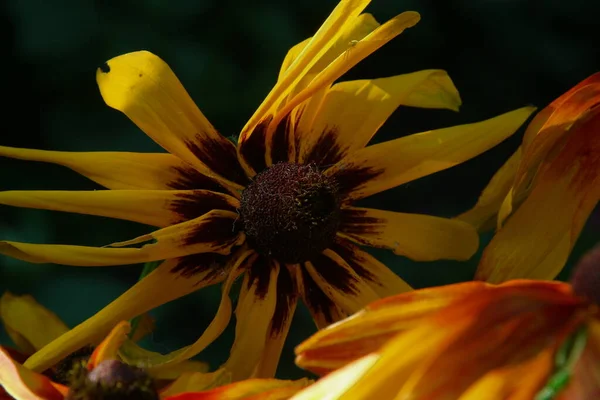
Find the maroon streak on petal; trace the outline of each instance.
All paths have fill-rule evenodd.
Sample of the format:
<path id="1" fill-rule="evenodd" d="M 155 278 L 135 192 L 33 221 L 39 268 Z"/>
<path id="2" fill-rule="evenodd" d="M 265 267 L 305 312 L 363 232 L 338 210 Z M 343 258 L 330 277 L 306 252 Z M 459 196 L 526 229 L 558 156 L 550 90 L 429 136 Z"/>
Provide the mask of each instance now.
<path id="1" fill-rule="evenodd" d="M 351 192 L 351 191 L 383 173 L 384 169 L 377 169 L 366 167 L 350 167 L 344 168 L 344 160 L 335 165 L 340 165 L 340 168 L 331 174 L 326 171 L 325 174 L 330 175 L 337 182 L 340 193 L 345 196 Z"/>
<path id="2" fill-rule="evenodd" d="M 203 189 L 218 192 L 225 193 L 228 191 L 215 180 L 203 174 L 191 166 L 186 167 L 172 167 L 172 169 L 176 171 L 179 176 L 177 180 L 169 182 L 168 186 L 173 189 L 180 190 Z"/>
<path id="3" fill-rule="evenodd" d="M 320 254 L 311 258 L 310 261 L 317 271 L 320 276 L 328 283 L 335 288 L 347 294 L 357 294 L 356 281 L 354 277 L 349 274 L 348 270 L 339 265 L 336 261 L 323 254 Z"/>
<path id="4" fill-rule="evenodd" d="M 330 166 L 338 162 L 345 156 L 345 152 L 341 150 L 335 138 L 339 135 L 335 128 L 331 128 L 325 130 L 320 136 L 315 144 L 306 156 L 305 161 L 307 163 L 313 162 L 320 166 Z"/>
<path id="5" fill-rule="evenodd" d="M 301 267 L 301 295 L 304 302 L 309 309 L 318 328 L 321 329 L 334 322 L 346 316 L 334 302 L 323 292 L 304 267 Z"/>
<path id="6" fill-rule="evenodd" d="M 275 267 L 275 261 L 265 256 L 259 255 L 248 269 L 247 289 L 250 289 L 256 281 L 257 287 L 255 293 L 258 299 L 263 300 L 266 296 L 268 291 L 271 272 L 271 269 Z"/>
<path id="7" fill-rule="evenodd" d="M 378 226 L 386 221 L 376 218 L 366 216 L 367 212 L 366 210 L 342 208 L 341 211 L 339 231 L 346 234 L 360 235 L 363 234 L 371 234 L 379 232 Z"/>
<path id="8" fill-rule="evenodd" d="M 172 202 L 170 206 L 171 210 L 176 213 L 181 217 L 179 221 L 174 221 L 173 223 L 181 222 L 193 219 L 202 215 L 212 210 L 217 209 L 226 210 L 235 212 L 239 205 L 236 199 L 224 194 L 205 190 L 195 190 L 185 194 L 178 195 L 178 199 Z"/>
<path id="9" fill-rule="evenodd" d="M 253 169 L 255 173 L 259 173 L 265 169 L 266 169 L 266 161 L 265 157 L 266 153 L 266 132 L 272 118 L 270 117 L 262 121 L 255 127 L 251 135 L 247 136 L 246 140 L 241 142 L 238 149 L 241 157 L 245 160 L 248 165 Z"/>
<path id="10" fill-rule="evenodd" d="M 211 216 L 201 225 L 196 229 L 192 230 L 183 241 L 185 246 L 201 243 L 221 243 L 223 248 L 229 247 L 234 242 L 238 239 L 239 230 L 236 224 L 235 219 L 221 216 Z"/>
<path id="11" fill-rule="evenodd" d="M 360 248 L 351 242 L 339 237 L 336 237 L 335 241 L 329 248 L 342 257 L 357 274 L 364 279 L 373 283 L 380 284 L 378 278 L 369 270 L 363 267 L 363 261 L 360 255 Z"/>
<path id="12" fill-rule="evenodd" d="M 297 284 L 289 270 L 283 265 L 278 275 L 277 290 L 277 301 L 271 325 L 271 336 L 275 336 L 282 332 L 288 321 L 292 317 L 292 313 L 294 309 L 293 305 L 297 302 L 298 292 Z M 299 268 L 298 266 L 294 266 L 291 268 Z"/>
<path id="13" fill-rule="evenodd" d="M 244 186 L 248 183 L 248 179 L 239 162 L 237 156 L 235 145 L 225 138 L 220 136 L 219 140 L 211 138 L 207 135 L 196 134 L 195 141 L 187 141 L 186 145 L 195 156 L 200 160 L 209 168 L 217 174 L 231 181 Z"/>
<path id="14" fill-rule="evenodd" d="M 280 162 L 287 162 L 291 160 L 293 155 L 292 143 L 290 140 L 293 133 L 293 127 L 289 112 L 288 115 L 281 120 L 273 133 L 271 144 L 271 160 L 272 164 Z"/>
<path id="15" fill-rule="evenodd" d="M 171 270 L 172 273 L 180 275 L 185 278 L 190 278 L 196 275 L 206 273 L 206 277 L 202 280 L 214 280 L 226 274 L 225 268 L 228 260 L 231 256 L 214 253 L 202 253 L 185 256 L 176 259 L 176 265 Z"/>

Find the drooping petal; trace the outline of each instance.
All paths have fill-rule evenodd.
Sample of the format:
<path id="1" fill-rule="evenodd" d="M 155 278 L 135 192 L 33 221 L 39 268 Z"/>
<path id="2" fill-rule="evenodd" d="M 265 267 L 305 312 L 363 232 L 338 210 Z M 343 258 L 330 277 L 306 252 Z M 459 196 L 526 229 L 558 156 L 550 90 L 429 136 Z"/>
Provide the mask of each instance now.
<path id="1" fill-rule="evenodd" d="M 64 245 L 52 245 L 34 244 L 5 241 L 0 241 L 0 253 L 18 259 L 33 263 L 52 263 L 77 266 L 106 266 L 134 264 L 185 256 L 192 254 L 212 252 L 224 254 L 228 254 L 233 246 L 241 244 L 245 239 L 244 234 L 233 230 L 234 222 L 237 218 L 237 214 L 229 211 L 219 210 L 214 210 L 198 218 L 178 224 L 167 227 L 129 241 L 116 243 L 110 246 L 124 246 L 146 242 L 155 241 L 140 248 L 106 247 L 99 248 L 95 247 Z"/>
<path id="2" fill-rule="evenodd" d="M 18 347 L 18 348 L 26 353 L 31 354 L 38 350 L 68 330 L 67 326 L 56 314 L 39 304 L 32 296 L 28 295 L 16 296 L 9 292 L 5 292 L 0 299 L 0 317 L 7 333 Z"/>
<path id="3" fill-rule="evenodd" d="M 241 164 L 250 176 L 258 172 L 266 165 L 266 152 L 271 146 L 271 133 L 267 134 L 267 129 L 274 115 L 297 85 L 311 70 L 323 55 L 327 53 L 347 28 L 354 25 L 359 15 L 370 2 L 370 0 L 344 0 L 339 3 L 316 33 L 293 59 L 270 92 L 242 130 L 238 143 L 238 151 Z"/>
<path id="4" fill-rule="evenodd" d="M 216 387 L 225 385 L 231 383 L 231 378 L 229 373 L 225 369 L 220 369 L 211 373 L 201 373 L 197 372 L 189 373 L 184 373 L 163 389 L 160 392 L 160 398 L 164 400 L 181 394 L 206 391 Z"/>
<path id="5" fill-rule="evenodd" d="M 15 399 L 22 400 L 64 400 L 63 394 L 66 390 L 63 387 L 63 393 L 59 389 L 61 385 L 51 382 L 49 378 L 31 371 L 11 359 L 9 355 L 4 349 L 0 347 L 0 386 Z"/>
<path id="6" fill-rule="evenodd" d="M 279 263 L 260 255 L 254 262 L 246 274 L 243 284 L 245 288 L 240 296 L 236 310 L 236 331 L 235 340 L 229 358 L 223 367 L 231 373 L 234 382 L 251 377 L 254 371 L 258 366 L 262 357 L 266 340 L 269 334 L 268 329 L 273 318 L 277 302 L 277 296 L 278 277 L 281 268 Z"/>
<path id="7" fill-rule="evenodd" d="M 178 223 L 198 217 L 214 209 L 234 211 L 239 207 L 239 201 L 233 197 L 225 194 L 204 190 L 96 190 L 94 191 L 8 191 L 0 192 L 0 204 L 13 206 L 52 210 L 95 215 L 132 221 L 150 225 L 162 227 Z"/>
<path id="8" fill-rule="evenodd" d="M 345 318 L 348 314 L 337 304 L 330 298 L 324 292 L 317 284 L 303 265 L 298 272 L 298 285 L 300 294 L 304 303 L 307 307 L 318 329 L 322 329 L 335 322 Z"/>
<path id="9" fill-rule="evenodd" d="M 531 107 L 524 107 L 481 122 L 451 127 L 415 134 L 367 147 L 351 154 L 331 168 L 325 173 L 334 177 L 349 200 L 356 200 L 445 169 L 452 167 L 478 155 L 493 147 L 514 133 L 535 109 Z"/>
<path id="10" fill-rule="evenodd" d="M 90 371 L 104 361 L 118 359 L 118 353 L 119 349 L 128 338 L 128 335 L 131 329 L 129 322 L 125 321 L 121 321 L 113 328 L 107 336 L 94 350 L 87 363 L 87 369 Z"/>
<path id="11" fill-rule="evenodd" d="M 286 400 L 309 384 L 308 379 L 302 379 L 295 381 L 291 381 L 272 379 L 248 379 L 243 381 L 233 383 L 202 392 L 190 393 L 183 393 L 163 400 L 174 400 Z"/>
<path id="12" fill-rule="evenodd" d="M 141 129 L 166 150 L 192 165 L 204 174 L 215 179 L 227 187 L 241 189 L 240 185 L 246 182 L 245 176 L 237 161 L 235 146 L 228 140 L 219 134 L 196 106 L 174 73 L 162 59 L 147 51 L 139 51 L 115 57 L 98 69 L 96 76 L 102 97 L 109 106 L 123 112 Z"/>
<path id="13" fill-rule="evenodd" d="M 417 327 L 425 320 L 464 295 L 481 292 L 487 289 L 489 285 L 481 282 L 470 282 L 465 283 L 418 290 L 389 297 L 369 304 L 365 309 L 334 325 L 318 332 L 303 342 L 295 350 L 296 356 L 296 365 L 322 375 L 345 365 L 361 357 L 378 350 L 393 337 L 402 332 Z"/>
<path id="14" fill-rule="evenodd" d="M 518 167 L 521 160 L 522 154 L 520 147 L 494 175 L 480 196 L 475 206 L 468 211 L 456 217 L 458 219 L 469 223 L 474 226 L 480 231 L 485 231 L 494 228 L 496 224 L 496 218 L 499 211 L 505 198 L 511 190 Z"/>
<path id="15" fill-rule="evenodd" d="M 429 261 L 443 259 L 465 260 L 470 258 L 478 248 L 479 240 L 477 232 L 471 225 L 461 221 L 427 215 L 400 213 L 373 209 L 350 207 L 344 207 L 342 211 L 341 223 L 339 230 L 340 234 L 360 244 L 390 249 L 395 253 L 419 261 Z"/>
<path id="16" fill-rule="evenodd" d="M 545 160 L 538 173 L 535 184 L 527 198 L 497 233 L 485 250 L 477 271 L 476 278 L 494 283 L 517 278 L 554 279 L 563 267 L 587 219 L 600 199 L 600 137 L 597 133 L 600 129 L 600 108 L 596 108 L 576 123 L 561 149 L 555 156 Z"/>
<path id="17" fill-rule="evenodd" d="M 360 247 L 345 239 L 338 236 L 330 247 L 337 254 L 348 263 L 348 264 L 370 287 L 381 298 L 394 295 L 412 290 L 412 288 L 395 273 L 368 253 L 360 249 Z"/>
<path id="18" fill-rule="evenodd" d="M 458 92 L 444 70 L 425 70 L 414 73 L 378 79 L 343 82 L 336 84 L 328 90 L 325 96 L 320 102 L 320 106 L 315 116 L 306 115 L 311 119 L 308 132 L 297 132 L 301 137 L 300 161 L 305 163 L 314 162 L 320 165 L 330 165 L 334 164 L 350 153 L 364 147 L 390 115 L 401 105 L 434 108 L 445 108 L 457 110 L 461 102 Z M 302 126 L 302 120 L 298 123 Z"/>
<path id="19" fill-rule="evenodd" d="M 253 373 L 253 378 L 271 378 L 275 376 L 282 350 L 290 328 L 297 303 L 298 295 L 297 275 L 300 267 L 299 265 L 292 265 L 294 266 L 282 267 L 277 278 L 277 296 L 276 303 L 272 319 L 267 330 L 267 335 L 261 359 Z"/>
<path id="20" fill-rule="evenodd" d="M 377 294 L 371 288 L 362 277 L 355 272 L 342 257 L 330 249 L 326 249 L 322 254 L 312 257 L 310 261 L 306 262 L 304 265 L 308 273 L 325 294 L 347 313 L 352 314 L 378 298 Z"/>
<path id="21" fill-rule="evenodd" d="M 215 181 L 199 172 L 191 166 L 172 154 L 152 153 L 108 152 L 68 152 L 25 149 L 0 146 L 0 156 L 29 161 L 35 161 L 53 163 L 67 167 L 109 189 L 140 189 L 153 190 L 176 189 L 204 189 L 216 191 L 226 190 Z"/>
<path id="22" fill-rule="evenodd" d="M 228 276 L 230 269 L 226 266 L 221 266 L 204 265 L 203 269 L 187 259 L 196 255 L 165 261 L 154 271 L 96 314 L 49 344 L 29 358 L 25 364 L 29 368 L 39 371 L 43 371 L 74 351 L 90 343 L 99 342 L 116 323 L 123 320 L 128 320 L 163 304 L 210 285 L 220 282 Z M 230 259 L 237 260 L 236 253 Z M 182 264 L 191 268 L 181 268 Z"/>

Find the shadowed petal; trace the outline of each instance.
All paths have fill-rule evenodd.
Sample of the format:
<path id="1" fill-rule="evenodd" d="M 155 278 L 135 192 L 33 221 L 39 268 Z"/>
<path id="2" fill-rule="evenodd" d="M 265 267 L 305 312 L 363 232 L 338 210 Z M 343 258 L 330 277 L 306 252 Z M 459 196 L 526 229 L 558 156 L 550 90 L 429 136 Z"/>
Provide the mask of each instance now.
<path id="1" fill-rule="evenodd" d="M 52 383 L 47 377 L 31 371 L 12 360 L 9 355 L 4 349 L 0 347 L 0 386 L 14 398 L 20 400 L 63 400 L 64 396 L 60 389 L 62 385 Z M 62 387 L 62 391 L 66 393 L 66 388 Z"/>
<path id="2" fill-rule="evenodd" d="M 123 112 L 142 130 L 165 149 L 195 167 L 200 171 L 230 188 L 242 188 L 238 185 L 245 183 L 246 179 L 237 161 L 235 146 L 229 141 L 218 133 L 196 106 L 176 76 L 166 63 L 154 54 L 146 51 L 138 51 L 113 58 L 97 70 L 96 78 L 103 98 L 109 106 Z"/>
<path id="3" fill-rule="evenodd" d="M 401 105 L 434 108 L 445 108 L 457 110 L 461 102 L 457 90 L 444 70 L 426 70 L 413 73 L 385 78 L 344 82 L 336 84 L 328 90 L 325 96 L 320 102 L 320 108 L 312 115 L 308 114 L 310 125 L 306 124 L 309 131 L 296 133 L 301 136 L 300 162 L 314 162 L 320 165 L 330 165 L 334 164 L 350 153 L 364 147 L 390 115 Z M 303 125 L 301 120 L 298 124 Z"/>
<path id="4" fill-rule="evenodd" d="M 600 134 L 600 108 L 595 108 L 572 127 L 570 134 L 563 146 L 553 158 L 545 160 L 537 175 L 535 184 L 527 198 L 497 233 L 485 250 L 477 270 L 476 278 L 496 283 L 515 278 L 554 279 L 563 267 L 587 219 L 600 199 Z"/>
<path id="5" fill-rule="evenodd" d="M 343 192 L 347 193 L 347 200 L 360 199 L 371 195 L 454 166 L 470 159 L 493 147 L 514 133 L 535 109 L 532 107 L 525 107 L 481 122 L 440 129 L 411 135 L 367 147 L 353 153 L 325 172 L 335 177 Z"/>
<path id="6" fill-rule="evenodd" d="M 395 273 L 368 253 L 362 250 L 350 241 L 338 236 L 330 247 L 330 249 L 337 253 L 341 258 L 345 260 L 348 264 L 371 288 L 379 297 L 385 297 L 412 290 L 412 288 Z"/>
<path id="7" fill-rule="evenodd" d="M 304 267 L 301 267 L 298 274 L 299 279 L 298 282 L 300 294 L 305 305 L 307 306 L 318 329 L 322 329 L 331 324 L 346 317 L 348 314 L 338 305 L 324 293 Z"/>
<path id="8" fill-rule="evenodd" d="M 395 253 L 419 261 L 429 261 L 443 259 L 468 260 L 478 248 L 479 241 L 478 234 L 471 225 L 461 221 L 427 215 L 400 213 L 373 209 L 349 207 L 344 207 L 342 211 L 341 224 L 339 230 L 340 234 L 360 244 L 390 249 Z"/>
<path id="9" fill-rule="evenodd" d="M 237 214 L 222 210 L 214 210 L 201 217 L 162 229 L 126 242 L 115 243 L 110 246 L 124 246 L 148 242 L 154 240 L 154 243 L 146 244 L 140 248 L 104 247 L 100 248 L 83 246 L 33 244 L 4 241 L 0 241 L 0 253 L 18 259 L 33 263 L 52 263 L 77 266 L 108 266 L 133 264 L 184 256 L 196 253 L 211 252 L 228 254 L 233 246 L 241 244 L 245 239 L 243 234 L 232 229 L 234 222 L 237 218 Z"/>
<path id="10" fill-rule="evenodd" d="M 38 350 L 57 337 L 69 330 L 68 327 L 57 315 L 41 305 L 31 295 L 16 296 L 9 292 L 5 292 L 0 299 L 0 317 L 7 333 L 20 350 L 30 354 Z"/>
<path id="11" fill-rule="evenodd" d="M 230 271 L 229 266 L 225 267 L 214 266 L 219 269 L 211 269 L 208 265 L 202 271 L 199 267 L 194 274 L 188 274 L 178 268 L 180 262 L 186 262 L 186 257 L 165 261 L 154 271 L 96 314 L 46 346 L 29 358 L 25 364 L 29 368 L 42 371 L 53 365 L 59 360 L 76 350 L 86 345 L 100 340 L 118 322 L 131 319 L 147 311 L 199 289 L 223 281 L 228 275 Z M 238 252 L 231 257 L 232 261 L 238 262 Z"/>
<path id="12" fill-rule="evenodd" d="M 14 206 L 61 211 L 94 215 L 127 220 L 160 227 L 171 225 L 198 217 L 214 209 L 220 209 L 234 211 L 239 207 L 239 202 L 234 198 L 225 194 L 203 190 L 96 190 L 94 191 L 8 191 L 0 192 L 0 204 Z"/>
<path id="13" fill-rule="evenodd" d="M 305 267 L 308 273 L 325 294 L 343 309 L 346 313 L 351 314 L 359 310 L 374 300 L 378 299 L 377 295 L 365 281 L 365 279 L 358 275 L 340 256 L 330 249 L 326 249 L 321 255 L 313 257 L 310 261 L 305 263 Z"/>
<path id="14" fill-rule="evenodd" d="M 23 160 L 53 163 L 67 167 L 109 189 L 142 189 L 153 190 L 176 189 L 205 189 L 219 191 L 224 191 L 224 188 L 215 181 L 199 172 L 177 157 L 170 154 L 154 153 L 108 152 L 68 152 L 25 149 L 0 146 L 0 156 Z"/>
<path id="15" fill-rule="evenodd" d="M 260 255 L 251 265 L 244 279 L 243 286 L 235 313 L 236 317 L 236 331 L 235 340 L 229 358 L 223 367 L 231 372 L 233 381 L 237 381 L 251 377 L 255 369 L 261 360 L 266 340 L 269 334 L 268 329 L 273 318 L 277 301 L 277 289 L 278 277 L 281 268 L 279 263 Z"/>

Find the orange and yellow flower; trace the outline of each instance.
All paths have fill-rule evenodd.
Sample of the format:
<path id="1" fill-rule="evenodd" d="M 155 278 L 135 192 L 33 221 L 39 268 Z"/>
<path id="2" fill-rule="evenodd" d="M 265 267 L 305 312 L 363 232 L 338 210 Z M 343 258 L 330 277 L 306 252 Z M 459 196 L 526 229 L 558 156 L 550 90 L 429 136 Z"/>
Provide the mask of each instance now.
<path id="1" fill-rule="evenodd" d="M 237 321 L 235 340 L 226 367 L 236 379 L 273 376 L 299 297 L 308 306 L 319 329 L 358 310 L 373 300 L 407 290 L 411 287 L 358 246 L 364 245 L 388 249 L 415 260 L 469 259 L 478 247 L 478 235 L 470 224 L 457 220 L 350 206 L 352 202 L 464 162 L 490 148 L 515 132 L 534 110 L 529 106 L 477 123 L 418 133 L 380 144 L 365 147 L 381 125 L 398 106 L 457 109 L 462 101 L 445 71 L 428 70 L 380 79 L 336 82 L 349 69 L 409 27 L 415 26 L 420 17 L 416 12 L 404 12 L 381 26 L 371 15 L 363 12 L 369 0 L 342 0 L 314 36 L 293 47 L 285 58 L 276 84 L 243 129 L 236 146 L 215 130 L 191 99 L 171 69 L 157 56 L 145 51 L 126 54 L 110 60 L 97 71 L 97 82 L 106 104 L 121 111 L 170 154 L 112 152 L 74 153 L 0 147 L 0 156 L 65 165 L 109 189 L 88 192 L 60 191 L 10 191 L 0 193 L 0 204 L 91 214 L 135 221 L 161 228 L 147 235 L 101 248 L 81 246 L 0 242 L 0 253 L 30 262 L 88 266 L 109 266 L 165 260 L 156 270 L 94 316 L 43 348 L 24 363 L 37 372 L 102 335 L 118 321 L 125 320 L 203 287 L 223 282 L 222 300 L 214 320 L 195 343 L 170 354 L 143 357 L 148 367 L 176 363 L 198 354 L 222 332 L 231 318 L 232 308 L 229 292 L 236 277 L 244 276 L 236 312 Z M 130 355 L 140 351 L 129 346 Z"/>
<path id="2" fill-rule="evenodd" d="M 255 399 L 283 400 L 288 398 L 309 384 L 308 380 L 289 381 L 272 379 L 253 379 L 230 384 L 230 375 L 224 369 L 211 373 L 192 372 L 184 373 L 176 379 L 157 391 L 151 380 L 143 371 L 131 368 L 120 361 L 117 353 L 121 345 L 127 341 L 130 328 L 129 322 L 121 322 L 115 326 L 108 336 L 96 347 L 86 364 L 87 371 L 83 377 L 74 378 L 69 386 L 55 382 L 46 376 L 29 370 L 14 360 L 6 350 L 0 347 L 0 389 L 4 388 L 11 398 L 17 400 L 51 400 L 103 398 L 102 391 L 116 390 L 122 393 L 128 390 L 132 393 L 105 398 L 129 398 L 170 400 L 181 399 L 197 400 L 222 399 L 232 400 Z M 85 395 L 84 390 L 101 391 L 95 395 Z M 131 384 L 131 389 L 126 386 Z"/>
<path id="3" fill-rule="evenodd" d="M 483 192 L 475 207 L 458 218 L 473 224 L 482 230 L 492 227 L 496 218 L 498 230 L 491 242 L 486 248 L 479 265 L 476 278 L 495 283 L 517 278 L 554 279 L 564 266 L 570 253 L 586 222 L 600 198 L 600 73 L 596 73 L 583 81 L 555 100 L 532 120 L 527 129 L 521 146 L 495 175 Z"/>
<path id="4" fill-rule="evenodd" d="M 377 301 L 355 315 L 320 331 L 296 348 L 297 364 L 320 374 L 328 374 L 314 385 L 296 396 L 295 400 L 326 398 L 330 399 L 493 400 L 535 399 L 588 400 L 600 398 L 600 246 L 581 261 L 572 284 L 530 280 L 515 280 L 496 285 L 477 281 L 415 291 Z"/>

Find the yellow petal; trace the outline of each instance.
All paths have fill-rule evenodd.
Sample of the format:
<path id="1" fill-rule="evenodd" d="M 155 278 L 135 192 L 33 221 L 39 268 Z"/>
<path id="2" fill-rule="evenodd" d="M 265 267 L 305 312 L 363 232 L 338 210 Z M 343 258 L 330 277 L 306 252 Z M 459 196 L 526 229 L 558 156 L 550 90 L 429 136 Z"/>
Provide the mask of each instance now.
<path id="1" fill-rule="evenodd" d="M 97 70 L 96 78 L 103 98 L 109 106 L 123 112 L 142 130 L 165 149 L 195 167 L 200 171 L 230 188 L 240 189 L 245 180 L 245 176 L 237 162 L 235 146 L 228 140 L 218 133 L 196 106 L 176 76 L 166 63 L 154 54 L 146 51 L 139 51 L 122 55 L 109 60 L 105 65 Z"/>
<path id="2" fill-rule="evenodd" d="M 157 242 L 148 244 L 140 248 L 88 247 L 84 246 L 32 244 L 6 241 L 0 241 L 0 253 L 18 259 L 33 263 L 52 263 L 77 266 L 105 266 L 133 264 L 184 256 L 192 254 L 213 252 L 223 254 L 228 254 L 233 246 L 241 244 L 245 239 L 243 233 L 232 232 L 233 223 L 237 218 L 237 214 L 229 211 L 219 210 L 214 210 L 198 218 L 165 228 L 126 242 L 115 243 L 111 246 L 121 246 L 146 242 L 154 240 Z"/>
<path id="3" fill-rule="evenodd" d="M 359 199 L 454 166 L 476 156 L 493 147 L 514 133 L 535 109 L 532 107 L 525 107 L 481 122 L 441 129 L 415 134 L 364 148 L 351 154 L 326 172 L 337 179 L 343 191 L 348 193 L 347 198 L 351 200 Z"/>
<path id="4" fill-rule="evenodd" d="M 95 215 L 132 221 L 150 225 L 162 227 L 174 224 L 198 217 L 214 209 L 221 209 L 235 211 L 239 206 L 237 199 L 227 195 L 206 190 L 98 190 L 96 191 L 8 191 L 0 192 L 0 204 L 13 206 L 52 210 Z"/>
<path id="5" fill-rule="evenodd" d="M 52 383 L 47 377 L 31 371 L 12 360 L 7 352 L 0 347 L 0 391 L 3 387 L 12 398 L 20 400 L 63 400 L 64 396 L 56 386 L 60 387 L 60 385 Z"/>
<path id="6" fill-rule="evenodd" d="M 300 161 L 305 163 L 314 162 L 323 165 L 336 163 L 346 155 L 365 146 L 390 115 L 401 105 L 458 110 L 461 101 L 457 90 L 445 71 L 437 70 L 425 70 L 414 73 L 378 79 L 343 82 L 336 84 L 328 90 L 314 118 L 311 112 L 305 117 L 310 118 L 310 130 L 302 133 Z M 302 120 L 298 123 L 302 125 Z"/>
<path id="7" fill-rule="evenodd" d="M 106 152 L 65 152 L 15 148 L 0 146 L 0 156 L 29 161 L 35 161 L 53 163 L 67 167 L 84 176 L 110 189 L 144 189 L 151 190 L 174 189 L 187 189 L 191 188 L 215 190 L 218 185 L 207 177 L 201 174 L 179 158 L 170 154 L 152 153 Z"/>
<path id="8" fill-rule="evenodd" d="M 474 207 L 468 211 L 456 217 L 458 219 L 474 225 L 479 231 L 485 231 L 491 229 L 495 226 L 495 221 L 498 213 L 506 197 L 509 193 L 512 187 L 522 155 L 520 147 L 494 175 L 483 191 Z"/>
<path id="9" fill-rule="evenodd" d="M 180 362 L 161 369 L 156 369 L 148 371 L 152 378 L 160 380 L 174 381 L 183 376 L 184 375 L 203 375 L 208 374 L 210 367 L 208 363 L 199 361 L 186 360 L 181 362 Z"/>
<path id="10" fill-rule="evenodd" d="M 250 268 L 245 277 L 243 284 L 245 286 L 244 295 L 240 297 L 236 311 L 236 331 L 235 340 L 229 358 L 223 367 L 232 373 L 233 382 L 249 378 L 261 360 L 270 323 L 273 318 L 277 301 L 277 284 L 280 266 L 276 261 L 270 260 L 265 257 L 259 257 Z"/>
<path id="11" fill-rule="evenodd" d="M 32 296 L 28 295 L 16 296 L 9 292 L 5 292 L 0 299 L 0 317 L 7 333 L 19 348 L 27 353 L 32 353 L 41 348 L 68 330 L 67 326 L 56 314 L 39 304 Z"/>
<path id="12" fill-rule="evenodd" d="M 114 360 L 118 358 L 118 351 L 122 344 L 127 340 L 127 336 L 131 329 L 129 322 L 125 321 L 121 321 L 115 326 L 107 336 L 94 350 L 88 361 L 87 366 L 88 370 L 93 370 L 98 365 L 104 361 L 109 360 Z"/>
<path id="13" fill-rule="evenodd" d="M 368 253 L 360 249 L 360 247 L 338 236 L 330 248 L 342 258 L 365 281 L 377 295 L 381 298 L 394 295 L 412 290 L 412 288 L 395 273 Z"/>
<path id="14" fill-rule="evenodd" d="M 373 209 L 350 207 L 344 207 L 342 211 L 342 220 L 339 230 L 341 236 L 346 237 L 360 244 L 390 249 L 395 253 L 419 261 L 429 261 L 443 259 L 468 260 L 478 248 L 479 241 L 477 233 L 471 225 L 461 221 L 426 215 L 399 213 Z"/>
<path id="15" fill-rule="evenodd" d="M 600 152 L 600 109 L 596 108 L 574 126 L 560 151 L 552 158 L 546 160 L 542 166 L 529 196 L 497 233 L 485 250 L 476 273 L 477 279 L 498 282 L 516 278 L 549 279 L 555 278 L 563 267 L 587 219 L 600 198 L 600 160 L 597 156 Z"/>
<path id="16" fill-rule="evenodd" d="M 223 369 L 220 369 L 211 373 L 188 372 L 181 375 L 173 382 L 160 391 L 160 399 L 167 399 L 173 396 L 186 393 L 188 394 L 206 391 L 216 387 L 225 385 L 231 383 L 231 378 L 229 373 Z"/>
<path id="17" fill-rule="evenodd" d="M 327 249 L 320 255 L 312 257 L 310 261 L 306 262 L 304 266 L 311 277 L 321 289 L 330 299 L 347 313 L 352 314 L 378 298 L 377 294 L 371 288 L 362 277 L 355 272 L 348 264 L 348 263 L 332 250 Z"/>
<path id="18" fill-rule="evenodd" d="M 230 400 L 285 400 L 309 384 L 308 379 L 302 379 L 295 381 L 291 381 L 272 379 L 250 379 L 239 382 L 237 382 L 215 388 L 204 392 L 188 393 L 184 396 L 186 400 L 221 400 L 225 399 Z"/>
<path id="19" fill-rule="evenodd" d="M 298 273 L 298 285 L 300 294 L 304 303 L 309 310 L 317 328 L 322 329 L 335 322 L 344 318 L 349 315 L 326 294 L 319 286 L 304 267 L 300 267 Z"/>
<path id="20" fill-rule="evenodd" d="M 258 171 L 247 161 L 259 158 L 261 154 L 251 154 L 263 150 L 262 158 L 264 163 L 264 149 L 270 148 L 271 133 L 267 134 L 265 130 L 261 127 L 261 123 L 268 125 L 274 114 L 295 87 L 309 72 L 319 60 L 336 42 L 348 26 L 354 25 L 355 21 L 359 15 L 370 2 L 370 0 L 344 0 L 339 3 L 316 33 L 293 60 L 254 114 L 243 128 L 238 141 L 239 147 L 240 160 L 247 172 L 251 176 Z M 250 140 L 251 135 L 261 136 Z"/>
<path id="21" fill-rule="evenodd" d="M 191 274 L 179 268 L 181 264 L 189 262 L 188 258 L 166 260 L 154 271 L 96 314 L 47 345 L 28 359 L 25 364 L 29 368 L 39 371 L 43 371 L 74 351 L 90 343 L 99 342 L 119 321 L 131 319 L 163 304 L 205 287 L 222 281 L 227 275 L 228 270 L 220 266 L 215 269 L 205 264 L 204 269 L 196 268 Z"/>

